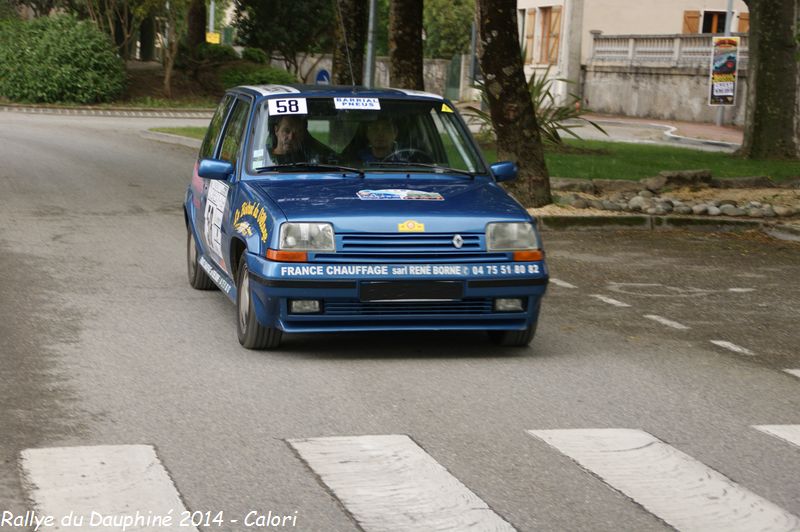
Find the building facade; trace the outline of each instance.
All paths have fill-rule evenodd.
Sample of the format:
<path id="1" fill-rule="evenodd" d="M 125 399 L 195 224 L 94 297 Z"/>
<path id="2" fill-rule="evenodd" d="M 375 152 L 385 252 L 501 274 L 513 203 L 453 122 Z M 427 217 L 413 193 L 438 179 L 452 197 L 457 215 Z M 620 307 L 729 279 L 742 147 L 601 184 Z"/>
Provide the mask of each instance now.
<path id="1" fill-rule="evenodd" d="M 552 79 L 568 79 L 570 83 L 554 82 L 554 90 L 562 99 L 569 93 L 596 96 L 583 101 L 595 110 L 640 116 L 694 120 L 709 120 L 715 111 L 696 105 L 682 115 L 654 115 L 651 109 L 625 107 L 631 100 L 608 106 L 615 97 L 597 98 L 603 91 L 602 82 L 619 94 L 620 84 L 630 83 L 629 93 L 640 88 L 658 92 L 659 87 L 668 87 L 674 94 L 676 85 L 686 87 L 677 91 L 681 99 L 689 97 L 696 103 L 704 99 L 704 81 L 710 62 L 710 35 L 724 33 L 728 21 L 732 32 L 746 35 L 749 28 L 749 13 L 743 0 L 734 0 L 731 20 L 727 21 L 728 0 L 517 0 L 520 42 L 523 49 L 526 75 L 547 73 Z M 598 43 L 607 46 L 625 46 L 624 53 L 598 53 Z M 730 121 L 740 121 L 741 112 L 731 111 Z M 683 60 L 693 54 L 691 64 Z M 613 72 L 616 65 L 620 72 Z"/>

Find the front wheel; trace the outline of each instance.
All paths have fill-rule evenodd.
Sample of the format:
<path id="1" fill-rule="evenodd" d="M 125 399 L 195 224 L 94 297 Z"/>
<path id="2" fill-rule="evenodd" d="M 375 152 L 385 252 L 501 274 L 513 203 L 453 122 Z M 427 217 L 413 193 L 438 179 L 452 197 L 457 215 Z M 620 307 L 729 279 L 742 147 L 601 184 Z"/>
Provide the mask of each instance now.
<path id="1" fill-rule="evenodd" d="M 250 277 L 245 255 L 243 254 L 240 260 L 237 278 L 237 336 L 241 345 L 249 349 L 273 349 L 278 347 L 281 341 L 282 331 L 278 329 L 262 326 L 258 321 L 255 314 L 250 287 Z"/>
<path id="2" fill-rule="evenodd" d="M 535 335 L 537 326 L 537 322 L 535 322 L 528 327 L 522 330 L 488 330 L 489 340 L 498 345 L 508 347 L 524 347 L 529 345 Z"/>

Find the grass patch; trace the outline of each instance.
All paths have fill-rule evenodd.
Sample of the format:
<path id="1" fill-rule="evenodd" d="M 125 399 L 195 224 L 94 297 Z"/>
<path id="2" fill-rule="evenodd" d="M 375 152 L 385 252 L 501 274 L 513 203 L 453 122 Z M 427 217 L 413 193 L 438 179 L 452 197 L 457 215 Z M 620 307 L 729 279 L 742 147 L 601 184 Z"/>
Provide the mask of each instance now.
<path id="1" fill-rule="evenodd" d="M 116 107 L 130 107 L 153 108 L 161 109 L 168 108 L 193 108 L 214 110 L 219 105 L 219 100 L 217 99 L 195 97 L 170 99 L 162 98 L 158 98 L 146 96 L 132 99 L 114 102 L 107 106 Z"/>
<path id="2" fill-rule="evenodd" d="M 151 131 L 166 133 L 176 135 L 202 140 L 204 139 L 207 128 L 203 127 L 160 127 L 158 128 L 152 128 Z"/>
<path id="3" fill-rule="evenodd" d="M 662 170 L 710 169 L 714 177 L 734 177 L 767 176 L 778 182 L 800 177 L 800 161 L 751 160 L 739 158 L 725 153 L 700 151 L 688 148 L 654 145 L 596 141 L 567 141 L 568 150 L 546 151 L 545 158 L 551 176 L 593 179 L 619 179 L 636 180 L 656 175 Z M 495 162 L 497 158 L 495 146 L 485 146 L 481 149 L 489 162 Z"/>

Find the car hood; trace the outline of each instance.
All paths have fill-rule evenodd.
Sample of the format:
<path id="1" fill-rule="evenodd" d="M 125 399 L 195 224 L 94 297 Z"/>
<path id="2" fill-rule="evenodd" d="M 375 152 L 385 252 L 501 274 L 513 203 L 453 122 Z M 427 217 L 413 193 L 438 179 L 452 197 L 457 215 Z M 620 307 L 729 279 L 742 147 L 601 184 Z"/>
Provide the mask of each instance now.
<path id="1" fill-rule="evenodd" d="M 483 180 L 443 181 L 404 180 L 348 179 L 347 180 L 325 181 L 260 182 L 250 184 L 257 192 L 266 195 L 279 206 L 289 220 L 331 222 L 337 232 L 397 232 L 400 224 L 414 222 L 424 225 L 424 232 L 484 232 L 486 223 L 493 221 L 516 220 L 520 221 L 529 219 L 525 210 L 495 183 Z"/>

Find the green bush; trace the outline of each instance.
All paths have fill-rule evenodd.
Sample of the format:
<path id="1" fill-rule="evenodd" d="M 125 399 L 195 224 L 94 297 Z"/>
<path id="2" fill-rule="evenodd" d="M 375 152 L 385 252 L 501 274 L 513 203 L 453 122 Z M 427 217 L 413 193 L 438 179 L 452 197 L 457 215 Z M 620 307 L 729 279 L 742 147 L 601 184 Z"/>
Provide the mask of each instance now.
<path id="1" fill-rule="evenodd" d="M 228 45 L 219 45 L 207 43 L 202 43 L 198 46 L 197 53 L 197 59 L 217 63 L 224 63 L 238 60 L 239 56 L 233 47 Z"/>
<path id="2" fill-rule="evenodd" d="M 264 64 L 268 63 L 268 57 L 266 53 L 262 50 L 258 48 L 252 48 L 248 47 L 243 49 L 242 55 L 242 59 L 253 63 Z"/>
<path id="3" fill-rule="evenodd" d="M 110 40 L 93 25 L 70 16 L 63 15 L 54 17 L 42 17 L 29 22 L 0 22 L 0 94 L 11 100 L 47 103 L 63 102 L 78 103 L 94 103 L 112 100 L 123 91 L 125 83 L 124 66 Z"/>
<path id="4" fill-rule="evenodd" d="M 285 70 L 268 66 L 249 63 L 241 63 L 224 69 L 220 75 L 220 79 L 225 89 L 240 85 L 281 84 L 297 83 L 295 76 Z"/>

